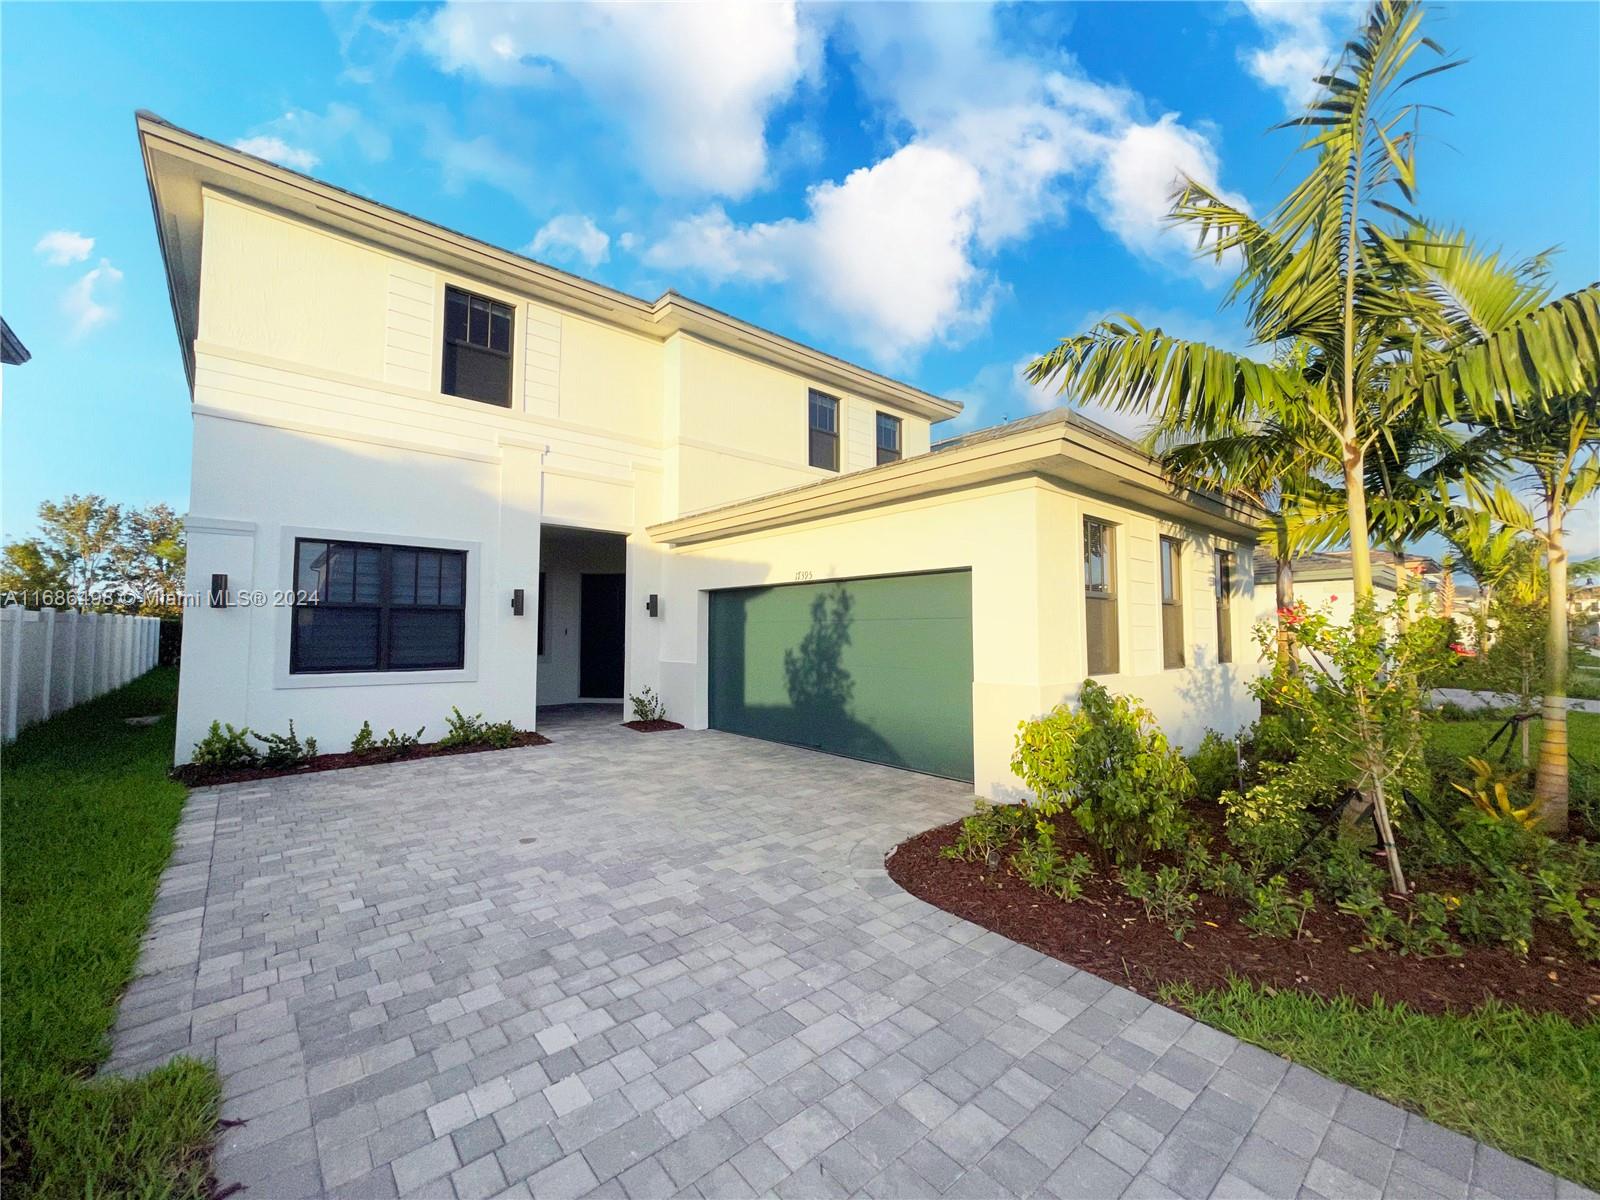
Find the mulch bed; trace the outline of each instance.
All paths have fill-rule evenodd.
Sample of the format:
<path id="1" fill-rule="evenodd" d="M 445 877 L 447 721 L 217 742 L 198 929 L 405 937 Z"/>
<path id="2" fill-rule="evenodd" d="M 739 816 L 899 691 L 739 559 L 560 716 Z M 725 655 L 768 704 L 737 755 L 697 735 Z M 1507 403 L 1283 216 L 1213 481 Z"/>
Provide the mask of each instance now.
<path id="1" fill-rule="evenodd" d="M 622 723 L 625 727 L 635 731 L 644 733 L 680 730 L 685 727 L 679 723 L 663 719 L 654 720 L 637 720 L 627 721 Z"/>
<path id="2" fill-rule="evenodd" d="M 170 774 L 173 779 L 193 787 L 278 778 L 394 762 L 477 753 L 502 749 L 491 745 L 442 746 L 437 743 L 426 743 L 395 753 L 376 751 L 360 755 L 349 752 L 321 754 L 292 769 L 273 769 L 260 766 L 228 770 L 212 770 L 188 764 L 175 768 Z M 551 740 L 535 731 L 519 731 L 509 749 L 547 745 Z"/>
<path id="3" fill-rule="evenodd" d="M 1467 1012 L 1492 998 L 1531 1012 L 1557 1012 L 1582 1023 L 1600 1018 L 1600 966 L 1583 960 L 1565 931 L 1538 921 L 1533 952 L 1524 960 L 1505 950 L 1464 945 L 1462 957 L 1414 958 L 1387 952 L 1350 952 L 1363 941 L 1361 924 L 1320 898 L 1297 940 L 1258 938 L 1238 922 L 1246 905 L 1202 892 L 1196 903 L 1196 926 L 1180 944 L 1163 924 L 1146 918 L 1141 903 L 1128 898 L 1109 870 L 1099 868 L 1079 900 L 1069 903 L 1029 887 L 1006 867 L 942 858 L 941 852 L 956 840 L 959 822 L 926 831 L 898 845 L 885 863 L 889 874 L 902 888 L 935 906 L 1153 999 L 1165 984 L 1190 983 L 1202 988 L 1220 987 L 1236 976 L 1261 985 L 1330 997 L 1342 994 L 1364 1004 L 1376 996 L 1425 1012 Z M 1097 857 L 1069 822 L 1062 822 L 1057 843 L 1064 857 L 1080 850 Z M 1291 879 L 1296 893 L 1307 882 Z"/>

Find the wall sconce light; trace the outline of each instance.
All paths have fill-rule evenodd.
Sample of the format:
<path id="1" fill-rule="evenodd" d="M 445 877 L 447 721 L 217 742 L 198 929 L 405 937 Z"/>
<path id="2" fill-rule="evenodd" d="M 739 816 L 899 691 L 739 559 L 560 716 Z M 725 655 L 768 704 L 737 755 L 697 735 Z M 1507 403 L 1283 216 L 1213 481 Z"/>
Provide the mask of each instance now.
<path id="1" fill-rule="evenodd" d="M 659 616 L 660 612 L 660 607 L 659 596 L 653 593 L 648 595 L 645 607 L 649 616 L 653 618 Z"/>
<path id="2" fill-rule="evenodd" d="M 511 608 L 514 615 L 519 617 L 524 615 L 525 607 L 524 589 L 518 588 L 513 590 L 511 602 Z"/>
<path id="3" fill-rule="evenodd" d="M 211 584 L 209 596 L 209 606 L 213 608 L 228 608 L 227 592 L 228 576 L 224 573 L 214 573 L 211 578 Z"/>

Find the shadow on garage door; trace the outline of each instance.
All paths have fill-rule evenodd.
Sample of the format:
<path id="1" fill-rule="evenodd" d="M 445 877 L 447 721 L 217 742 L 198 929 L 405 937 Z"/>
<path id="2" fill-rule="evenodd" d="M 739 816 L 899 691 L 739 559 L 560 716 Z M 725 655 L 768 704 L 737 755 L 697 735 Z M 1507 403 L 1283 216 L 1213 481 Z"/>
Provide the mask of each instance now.
<path id="1" fill-rule="evenodd" d="M 710 594 L 709 721 L 712 728 L 971 782 L 973 778 L 971 572 L 961 570 L 717 591 Z"/>

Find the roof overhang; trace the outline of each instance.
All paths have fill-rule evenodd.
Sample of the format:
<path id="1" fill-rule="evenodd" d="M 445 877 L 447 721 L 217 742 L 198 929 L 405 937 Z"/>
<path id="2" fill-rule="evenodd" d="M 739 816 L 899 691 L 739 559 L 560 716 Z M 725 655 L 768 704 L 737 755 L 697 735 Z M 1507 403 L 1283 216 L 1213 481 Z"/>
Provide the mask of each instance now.
<path id="1" fill-rule="evenodd" d="M 652 526 L 647 531 L 657 542 L 675 546 L 695 545 L 1018 478 L 1035 477 L 1053 481 L 1243 541 L 1255 540 L 1264 512 L 1247 500 L 1176 487 L 1153 460 L 1133 448 L 1101 435 L 1064 415 L 1060 421 L 939 451 L 693 514 Z"/>
<path id="2" fill-rule="evenodd" d="M 457 273 L 660 340 L 682 332 L 806 376 L 817 383 L 894 406 L 936 422 L 959 414 L 962 405 L 870 371 L 668 291 L 653 302 L 626 294 L 464 235 L 178 128 L 151 113 L 140 111 L 136 123 L 177 332 L 191 389 L 194 378 L 193 346 L 197 333 L 204 192 L 208 189 L 231 195 L 429 265 Z"/>

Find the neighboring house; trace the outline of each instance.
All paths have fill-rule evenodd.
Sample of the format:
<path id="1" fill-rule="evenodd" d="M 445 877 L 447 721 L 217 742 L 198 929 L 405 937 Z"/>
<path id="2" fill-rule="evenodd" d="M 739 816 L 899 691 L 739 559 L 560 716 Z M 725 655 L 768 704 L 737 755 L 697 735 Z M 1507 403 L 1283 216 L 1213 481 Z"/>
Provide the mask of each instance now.
<path id="1" fill-rule="evenodd" d="M 0 362 L 9 365 L 19 365 L 30 360 L 31 354 L 12 330 L 8 323 L 0 316 Z"/>
<path id="2" fill-rule="evenodd" d="M 316 736 L 326 750 L 342 748 L 362 723 L 439 735 L 450 706 L 534 728 L 538 705 L 623 698 L 650 686 L 683 724 L 766 737 L 969 780 L 991 795 L 1014 786 L 1009 764 L 1017 723 L 1075 695 L 1086 674 L 1145 698 L 1174 739 L 1193 744 L 1207 725 L 1230 733 L 1251 720 L 1254 512 L 1242 502 L 1175 490 L 1136 446 L 1061 411 L 931 445 L 930 428 L 961 407 L 669 293 L 647 303 L 403 214 L 139 114 L 139 133 L 193 406 L 193 485 L 187 528 L 191 593 L 225 592 L 226 604 L 186 609 L 177 750 L 183 760 L 213 719 Z"/>
<path id="3" fill-rule="evenodd" d="M 1307 553 L 1293 560 L 1293 596 L 1310 610 L 1328 613 L 1335 624 L 1348 624 L 1354 614 L 1354 585 L 1350 551 Z M 1420 586 L 1417 600 L 1409 608 L 1413 611 L 1420 611 L 1432 604 L 1432 597 L 1442 575 L 1442 566 L 1435 560 L 1421 556 L 1406 556 L 1398 570 L 1392 552 L 1373 550 L 1371 554 L 1374 600 L 1381 610 L 1394 604 L 1401 572 L 1405 572 Z M 1258 587 L 1275 588 L 1276 560 L 1268 550 L 1256 549 L 1254 561 L 1255 579 Z"/>
<path id="4" fill-rule="evenodd" d="M 1600 645 L 1600 585 L 1592 584 L 1570 586 L 1568 598 L 1568 606 L 1574 639 L 1588 645 Z"/>

